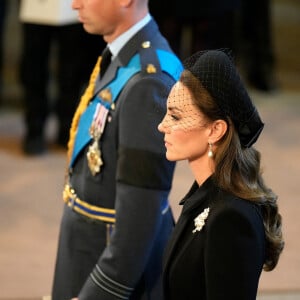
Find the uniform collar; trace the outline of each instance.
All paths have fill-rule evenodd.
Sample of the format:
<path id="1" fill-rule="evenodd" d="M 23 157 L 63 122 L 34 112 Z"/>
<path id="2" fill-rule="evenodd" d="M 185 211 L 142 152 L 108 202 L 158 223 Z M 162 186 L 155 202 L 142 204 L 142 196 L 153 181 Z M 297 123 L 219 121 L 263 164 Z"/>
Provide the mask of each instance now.
<path id="1" fill-rule="evenodd" d="M 117 56 L 120 51 L 125 44 L 140 30 L 147 24 L 151 21 L 151 17 L 150 14 L 147 14 L 143 19 L 138 22 L 125 32 L 118 37 L 111 43 L 107 45 L 109 48 L 112 54 L 112 59 Z"/>

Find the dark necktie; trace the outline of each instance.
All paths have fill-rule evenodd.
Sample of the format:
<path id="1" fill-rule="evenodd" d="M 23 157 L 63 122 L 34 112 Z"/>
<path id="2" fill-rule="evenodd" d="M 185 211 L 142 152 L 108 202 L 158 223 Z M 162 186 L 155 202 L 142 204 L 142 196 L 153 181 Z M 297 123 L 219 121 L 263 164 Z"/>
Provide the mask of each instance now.
<path id="1" fill-rule="evenodd" d="M 104 74 L 111 61 L 111 58 L 112 54 L 107 46 L 103 51 L 102 54 L 102 58 L 100 66 L 100 76 L 101 78 Z"/>

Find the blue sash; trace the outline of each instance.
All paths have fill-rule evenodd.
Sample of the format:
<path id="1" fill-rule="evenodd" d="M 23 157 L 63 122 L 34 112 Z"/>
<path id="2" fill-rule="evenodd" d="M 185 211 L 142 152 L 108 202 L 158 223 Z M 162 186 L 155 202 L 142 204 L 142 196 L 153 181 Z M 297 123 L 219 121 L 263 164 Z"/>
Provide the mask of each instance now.
<path id="1" fill-rule="evenodd" d="M 109 110 L 115 101 L 116 101 L 119 94 L 122 90 L 124 86 L 132 76 L 141 71 L 140 55 L 137 54 L 132 57 L 127 66 L 119 68 L 116 75 L 115 79 L 111 81 L 111 82 L 101 90 L 109 90 L 111 94 L 111 99 L 110 101 L 100 98 L 99 93 L 93 98 L 85 111 L 81 116 L 79 122 L 71 160 L 70 163 L 70 167 L 72 166 L 77 156 L 82 149 L 90 142 L 92 138 L 89 132 L 90 127 L 93 120 L 95 110 L 98 103 L 102 104 Z M 178 58 L 173 54 L 169 52 L 162 50 L 156 50 L 157 55 L 159 60 L 161 69 L 165 72 L 169 74 L 176 82 L 179 77 L 182 70 L 182 65 Z"/>

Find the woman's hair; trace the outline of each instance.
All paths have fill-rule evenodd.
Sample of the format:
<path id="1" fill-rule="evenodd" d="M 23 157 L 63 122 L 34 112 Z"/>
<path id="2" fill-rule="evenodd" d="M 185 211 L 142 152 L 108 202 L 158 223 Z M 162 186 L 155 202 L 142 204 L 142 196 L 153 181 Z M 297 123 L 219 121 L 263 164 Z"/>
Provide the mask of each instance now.
<path id="1" fill-rule="evenodd" d="M 241 198 L 259 203 L 262 209 L 262 214 L 264 223 L 266 238 L 266 257 L 264 267 L 264 271 L 271 271 L 277 265 L 279 257 L 283 249 L 284 245 L 282 234 L 282 223 L 281 216 L 278 212 L 277 197 L 265 183 L 262 177 L 260 164 L 261 156 L 259 152 L 252 147 L 246 148 L 242 148 L 237 132 L 234 127 L 233 122 L 222 112 L 208 92 L 202 85 L 200 81 L 189 71 L 185 69 L 182 73 L 180 80 L 190 91 L 195 105 L 211 122 L 220 119 L 227 121 L 228 129 L 222 139 L 216 143 L 217 148 L 214 154 L 215 166 L 215 171 L 213 175 L 215 181 L 220 188 L 233 194 Z"/>

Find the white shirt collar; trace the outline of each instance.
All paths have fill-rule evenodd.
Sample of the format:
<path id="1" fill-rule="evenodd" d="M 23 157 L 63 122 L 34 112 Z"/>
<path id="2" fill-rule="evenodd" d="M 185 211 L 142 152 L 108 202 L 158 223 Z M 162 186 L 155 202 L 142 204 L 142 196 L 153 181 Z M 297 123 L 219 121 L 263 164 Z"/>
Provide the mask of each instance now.
<path id="1" fill-rule="evenodd" d="M 142 28 L 148 23 L 150 22 L 151 18 L 150 14 L 147 14 L 145 17 L 138 22 L 125 32 L 118 37 L 111 43 L 110 43 L 107 45 L 109 48 L 112 54 L 112 59 L 116 56 L 123 47 L 131 38 L 133 36 Z"/>

